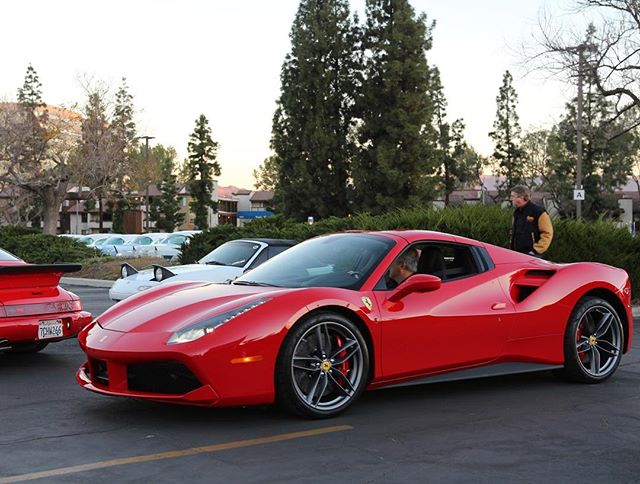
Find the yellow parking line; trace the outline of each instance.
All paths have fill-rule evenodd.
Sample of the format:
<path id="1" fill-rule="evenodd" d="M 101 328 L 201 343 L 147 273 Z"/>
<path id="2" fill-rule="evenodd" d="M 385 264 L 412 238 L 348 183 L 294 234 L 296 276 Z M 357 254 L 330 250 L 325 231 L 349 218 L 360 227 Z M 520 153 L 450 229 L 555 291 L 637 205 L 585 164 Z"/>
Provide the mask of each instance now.
<path id="1" fill-rule="evenodd" d="M 205 453 L 210 453 L 233 449 L 279 442 L 353 429 L 353 426 L 341 425 L 304 431 L 281 434 L 265 437 L 212 445 L 146 455 L 142 456 L 116 459 L 67 467 L 32 473 L 0 478 L 0 484 L 4 484 L 57 476 L 116 466 L 175 458 Z"/>

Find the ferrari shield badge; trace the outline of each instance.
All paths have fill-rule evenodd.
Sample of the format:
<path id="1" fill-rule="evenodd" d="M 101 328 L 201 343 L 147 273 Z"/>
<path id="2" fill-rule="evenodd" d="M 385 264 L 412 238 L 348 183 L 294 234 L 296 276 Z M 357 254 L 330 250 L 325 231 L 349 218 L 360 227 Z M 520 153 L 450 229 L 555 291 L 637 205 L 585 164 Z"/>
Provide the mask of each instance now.
<path id="1" fill-rule="evenodd" d="M 372 309 L 372 301 L 367 297 L 365 296 L 361 298 L 362 302 L 367 309 L 370 310 Z"/>

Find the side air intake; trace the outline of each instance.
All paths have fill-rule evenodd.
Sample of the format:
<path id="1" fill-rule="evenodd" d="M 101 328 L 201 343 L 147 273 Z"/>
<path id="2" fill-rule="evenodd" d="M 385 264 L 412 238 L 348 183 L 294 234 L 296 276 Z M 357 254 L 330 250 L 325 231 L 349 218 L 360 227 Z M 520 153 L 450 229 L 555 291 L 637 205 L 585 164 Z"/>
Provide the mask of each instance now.
<path id="1" fill-rule="evenodd" d="M 526 270 L 514 277 L 511 284 L 510 294 L 513 301 L 517 303 L 524 301 L 526 299 L 538 289 L 544 285 L 556 272 L 552 270 Z"/>

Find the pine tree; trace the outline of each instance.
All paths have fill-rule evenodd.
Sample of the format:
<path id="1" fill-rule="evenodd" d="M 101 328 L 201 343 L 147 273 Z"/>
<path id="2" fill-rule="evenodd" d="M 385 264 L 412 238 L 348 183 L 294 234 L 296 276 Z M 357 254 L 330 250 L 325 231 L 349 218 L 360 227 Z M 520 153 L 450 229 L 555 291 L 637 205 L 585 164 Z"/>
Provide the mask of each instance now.
<path id="1" fill-rule="evenodd" d="M 123 151 L 131 149 L 136 138 L 136 126 L 134 118 L 133 96 L 131 95 L 125 78 L 122 78 L 122 83 L 116 94 L 112 126 L 114 135 L 118 141 L 123 145 Z"/>
<path id="2" fill-rule="evenodd" d="M 523 177 L 522 172 L 522 151 L 520 145 L 521 129 L 519 123 L 519 118 L 516 110 L 518 102 L 517 94 L 513 85 L 513 78 L 508 70 L 504 73 L 502 85 L 499 90 L 499 94 L 496 98 L 497 107 L 493 130 L 489 135 L 495 144 L 495 148 L 492 158 L 496 166 L 496 174 L 504 178 L 505 182 L 498 184 L 499 198 L 505 198 L 511 187 L 522 182 Z"/>
<path id="3" fill-rule="evenodd" d="M 45 107 L 42 96 L 42 86 L 37 73 L 31 64 L 28 64 L 27 70 L 24 81 L 23 86 L 17 90 L 17 98 L 19 103 L 23 106 L 33 110 L 38 107 Z"/>
<path id="4" fill-rule="evenodd" d="M 25 117 L 26 126 L 28 126 L 28 131 L 22 142 L 22 155 L 27 162 L 38 163 L 40 162 L 46 150 L 48 137 L 46 131 L 46 125 L 48 121 L 48 113 L 42 97 L 42 86 L 37 73 L 30 63 L 27 68 L 22 88 L 18 88 L 17 93 L 17 97 L 18 103 Z"/>
<path id="5" fill-rule="evenodd" d="M 161 164 L 162 178 L 159 187 L 161 193 L 159 197 L 154 199 L 151 206 L 151 219 L 156 222 L 156 227 L 167 232 L 172 232 L 183 222 L 184 214 L 180 213 L 180 207 L 177 186 L 177 177 L 175 173 L 175 164 L 176 152 L 174 148 L 168 147 L 161 158 Z"/>
<path id="6" fill-rule="evenodd" d="M 419 205 L 433 198 L 434 153 L 435 133 L 431 124 L 434 106 L 429 91 L 430 70 L 424 52 L 431 48 L 433 24 L 428 27 L 424 13 L 417 16 L 407 0 L 366 0 L 366 21 L 361 34 L 361 46 L 364 58 L 363 72 L 364 76 L 357 103 L 357 112 L 362 121 L 358 135 L 360 150 L 353 167 L 356 206 L 361 210 L 379 213 L 394 207 L 406 207 Z"/>
<path id="7" fill-rule="evenodd" d="M 291 31 L 291 53 L 286 56 L 281 72 L 281 92 L 274 117 L 271 143 L 275 155 L 269 167 L 277 169 L 276 192 L 284 214 L 300 220 L 311 216 L 321 218 L 333 215 L 343 216 L 350 212 L 348 201 L 350 159 L 353 150 L 349 135 L 353 118 L 352 111 L 357 63 L 355 56 L 355 34 L 349 14 L 348 0 L 301 0 Z"/>
<path id="8" fill-rule="evenodd" d="M 433 124 L 437 135 L 435 154 L 434 158 L 439 165 L 437 173 L 440 180 L 438 187 L 443 192 L 445 206 L 450 205 L 450 196 L 452 192 L 459 188 L 466 182 L 473 178 L 475 174 L 473 167 L 464 162 L 467 147 L 464 138 L 465 125 L 462 119 L 455 120 L 452 124 L 447 121 L 447 103 L 438 68 L 432 69 L 430 93 L 432 93 L 434 108 Z"/>
<path id="9" fill-rule="evenodd" d="M 195 225 L 200 229 L 206 229 L 208 225 L 208 209 L 217 209 L 217 203 L 212 198 L 213 177 L 221 175 L 221 169 L 219 164 L 216 160 L 218 147 L 218 143 L 212 140 L 211 133 L 207 118 L 202 114 L 196 121 L 196 126 L 188 141 L 188 157 L 185 169 L 189 189 L 193 199 L 190 203 L 191 210 L 195 213 Z"/>

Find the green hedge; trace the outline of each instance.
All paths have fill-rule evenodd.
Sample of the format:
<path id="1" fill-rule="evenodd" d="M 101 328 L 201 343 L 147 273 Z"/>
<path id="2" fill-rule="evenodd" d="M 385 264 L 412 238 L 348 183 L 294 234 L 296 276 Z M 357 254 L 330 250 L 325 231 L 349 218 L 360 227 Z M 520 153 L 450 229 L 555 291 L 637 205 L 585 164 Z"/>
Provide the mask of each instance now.
<path id="1" fill-rule="evenodd" d="M 14 254 L 27 262 L 42 264 L 60 262 L 80 262 L 100 254 L 99 250 L 91 248 L 69 237 L 61 237 L 40 233 L 36 230 L 12 226 L 0 227 L 0 247 Z"/>
<path id="2" fill-rule="evenodd" d="M 395 210 L 379 216 L 363 214 L 342 218 L 328 218 L 311 225 L 303 223 L 295 223 L 280 216 L 256 219 L 242 228 L 226 225 L 214 227 L 194 237 L 189 245 L 184 246 L 180 259 L 181 263 L 191 263 L 226 241 L 244 237 L 263 237 L 292 239 L 300 241 L 322 234 L 347 230 L 370 230 L 405 229 L 435 230 L 463 236 L 508 248 L 512 210 L 498 207 L 470 206 L 466 205 L 439 210 L 424 209 Z M 640 265 L 640 238 L 633 238 L 626 228 L 617 227 L 613 222 L 599 221 L 588 223 L 578 223 L 573 220 L 554 220 L 554 239 L 545 258 L 558 262 L 593 261 L 624 268 L 630 274 L 635 294 L 640 288 L 638 269 Z"/>

